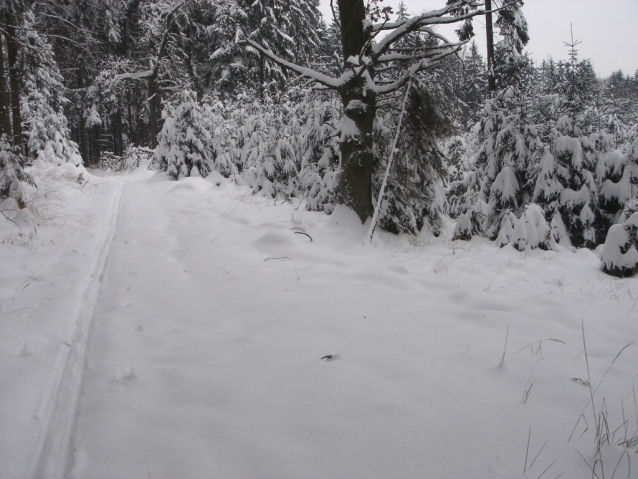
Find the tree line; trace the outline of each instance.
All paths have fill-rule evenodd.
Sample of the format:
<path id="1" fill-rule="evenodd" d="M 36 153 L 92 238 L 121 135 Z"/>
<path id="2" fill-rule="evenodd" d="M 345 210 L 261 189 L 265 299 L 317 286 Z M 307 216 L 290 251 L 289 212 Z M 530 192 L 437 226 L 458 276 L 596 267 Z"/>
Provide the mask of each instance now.
<path id="1" fill-rule="evenodd" d="M 578 58 L 577 41 L 568 42 L 567 59 L 534 64 L 523 50 L 529 38 L 522 2 L 448 0 L 437 9 L 412 16 L 401 3 L 395 13 L 380 0 L 335 0 L 329 25 L 321 18 L 316 0 L 15 0 L 0 3 L 0 128 L 4 174 L 0 194 L 6 196 L 28 178 L 20 165 L 38 160 L 94 166 L 106 153 L 122 157 L 130 146 L 153 147 L 158 165 L 176 178 L 218 170 L 261 193 L 303 200 L 310 209 L 329 211 L 338 203 L 352 208 L 363 221 L 371 217 L 395 135 L 398 146 L 381 204 L 380 225 L 389 231 L 415 233 L 425 226 L 438 233 L 443 214 L 458 218 L 456 237 L 467 238 L 477 234 L 524 247 L 528 239 L 515 238 L 514 231 L 523 216 L 537 206 L 552 235 L 536 244 L 549 248 L 552 243 L 592 247 L 603 242 L 605 233 L 635 196 L 632 151 L 638 118 L 638 77 L 617 72 L 604 81 L 597 77 L 589 61 Z M 476 16 L 486 16 L 487 59 L 472 41 Z M 458 39 L 445 38 L 434 29 L 437 24 L 457 24 Z M 406 118 L 397 133 L 398 117 Z"/>

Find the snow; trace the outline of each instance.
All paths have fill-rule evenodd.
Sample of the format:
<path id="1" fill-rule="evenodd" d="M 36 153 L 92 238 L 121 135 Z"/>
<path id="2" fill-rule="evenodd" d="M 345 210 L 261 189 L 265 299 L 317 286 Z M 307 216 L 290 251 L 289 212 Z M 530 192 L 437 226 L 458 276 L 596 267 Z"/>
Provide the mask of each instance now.
<path id="1" fill-rule="evenodd" d="M 578 138 L 574 138 L 567 136 L 562 136 L 557 138 L 555 142 L 555 148 L 558 152 L 563 154 L 567 153 L 571 153 L 571 163 L 574 169 L 580 169 L 583 160 L 582 155 L 582 148 L 580 142 Z"/>
<path id="2" fill-rule="evenodd" d="M 511 244 L 520 251 L 537 248 L 548 249 L 552 246 L 551 231 L 550 227 L 545 220 L 542 208 L 536 204 L 531 204 L 526 206 L 525 211 L 516 224 L 514 230 L 511 240 Z"/>
<path id="3" fill-rule="evenodd" d="M 638 227 L 638 212 L 635 212 L 621 224 L 612 225 L 608 232 L 604 245 L 603 245 L 601 258 L 604 264 L 606 271 L 617 276 L 633 276 L 638 270 L 638 250 L 635 248 L 638 243 L 637 233 Z"/>
<path id="4" fill-rule="evenodd" d="M 217 173 L 172 181 L 165 174 L 139 170 L 129 174 L 97 176 L 68 165 L 32 168 L 40 191 L 57 197 L 53 210 L 39 216 L 36 237 L 21 243 L 0 242 L 0 378 L 0 478 L 33 477 L 104 478 L 168 477 L 193 478 L 343 478 L 434 477 L 439 478 L 538 477 L 549 467 L 546 477 L 580 478 L 592 475 L 579 453 L 592 465 L 596 448 L 589 388 L 581 383 L 591 381 L 597 414 L 604 400 L 610 431 L 627 422 L 601 450 L 606 471 L 612 471 L 625 448 L 616 444 L 638 429 L 634 398 L 638 346 L 630 346 L 610 365 L 620 350 L 638 335 L 638 278 L 614 279 L 601 272 L 600 260 L 591 250 L 519 251 L 481 239 L 451 242 L 452 222 L 439 238 L 394 236 L 378 230 L 371 247 L 363 244 L 368 229 L 352 211 L 338 206 L 331 216 L 253 194 Z M 617 477 L 629 477 L 624 457 L 617 469 Z M 591 379 L 585 365 L 584 328 Z M 8 234 L 7 225 L 0 222 L 0 240 Z"/>
<path id="5" fill-rule="evenodd" d="M 498 192 L 502 202 L 512 201 L 515 202 L 517 193 L 519 189 L 519 186 L 514 168 L 506 165 L 496 177 L 491 187 L 492 193 Z"/>
<path id="6" fill-rule="evenodd" d="M 621 269 L 625 268 L 634 269 L 638 264 L 638 252 L 635 246 L 631 245 L 630 234 L 621 223 L 616 225 L 612 225 L 608 232 L 602 252 L 602 257 L 607 269 L 617 268 Z"/>

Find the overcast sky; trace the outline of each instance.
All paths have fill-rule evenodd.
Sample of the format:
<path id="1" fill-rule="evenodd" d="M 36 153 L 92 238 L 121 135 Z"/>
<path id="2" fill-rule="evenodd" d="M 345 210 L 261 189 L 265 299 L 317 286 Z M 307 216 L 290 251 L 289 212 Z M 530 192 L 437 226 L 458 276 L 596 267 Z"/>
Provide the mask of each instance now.
<path id="1" fill-rule="evenodd" d="M 627 74 L 633 75 L 638 69 L 638 0 L 526 0 L 523 10 L 528 22 L 531 39 L 526 50 L 539 62 L 551 55 L 555 60 L 567 59 L 567 47 L 562 43 L 570 40 L 570 23 L 573 24 L 574 39 L 582 42 L 577 48 L 581 59 L 591 59 L 597 73 L 604 78 L 612 72 L 620 69 Z M 425 10 L 439 8 L 445 4 L 445 0 L 404 0 L 411 14 L 417 14 Z M 484 28 L 483 18 L 476 18 L 475 23 L 476 40 L 485 56 L 484 38 L 479 38 Z M 331 18 L 329 0 L 321 0 L 322 13 L 328 24 Z M 392 6 L 395 11 L 400 0 L 385 0 L 382 4 Z M 450 35 L 454 35 L 452 28 Z"/>

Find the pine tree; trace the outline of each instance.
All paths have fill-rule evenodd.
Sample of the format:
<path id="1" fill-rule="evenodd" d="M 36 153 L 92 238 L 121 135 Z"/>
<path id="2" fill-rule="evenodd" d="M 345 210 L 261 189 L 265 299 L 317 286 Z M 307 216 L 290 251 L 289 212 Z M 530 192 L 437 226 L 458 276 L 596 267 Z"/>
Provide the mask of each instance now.
<path id="1" fill-rule="evenodd" d="M 462 108 L 465 126 L 469 126 L 474 125 L 478 120 L 480 110 L 486 97 L 487 90 L 486 73 L 486 68 L 484 60 L 479 51 L 477 44 L 473 41 L 470 45 L 469 52 L 465 55 L 463 64 L 464 70 L 464 79 L 463 86 L 461 90 L 461 100 L 465 106 Z"/>
<path id="2" fill-rule="evenodd" d="M 623 223 L 614 225 L 608 231 L 601 255 L 605 272 L 611 275 L 619 277 L 627 277 L 635 275 L 638 271 L 638 212 L 633 212 Z"/>
<path id="3" fill-rule="evenodd" d="M 404 20 L 410 17 L 407 7 L 403 1 L 400 1 L 397 10 L 396 15 L 397 21 Z"/>
<path id="4" fill-rule="evenodd" d="M 558 63 L 558 79 L 555 90 L 558 95 L 558 117 L 553 134 L 554 139 L 551 152 L 545 155 L 545 161 L 541 163 L 541 170 L 536 183 L 534 200 L 543 206 L 546 217 L 551 218 L 557 229 L 565 228 L 572 245 L 592 247 L 601 240 L 596 234 L 595 224 L 598 207 L 597 188 L 594 176 L 597 160 L 595 145 L 589 140 L 585 114 L 588 107 L 594 97 L 593 90 L 595 76 L 589 62 L 579 62 L 576 47 L 578 42 L 571 41 L 570 46 L 569 61 Z"/>
<path id="5" fill-rule="evenodd" d="M 69 162 L 76 165 L 80 164 L 82 160 L 76 144 L 71 140 L 64 109 L 69 100 L 64 96 L 65 87 L 51 48 L 46 39 L 39 35 L 33 26 L 35 21 L 32 11 L 25 14 L 20 33 L 20 41 L 23 46 L 20 51 L 18 62 L 21 73 L 21 101 L 23 128 L 27 137 L 27 154 L 31 160 L 38 158 L 51 163 L 57 164 Z"/>
<path id="6" fill-rule="evenodd" d="M 323 23 L 319 33 L 319 59 L 312 63 L 313 68 L 332 76 L 339 77 L 343 72 L 343 57 L 341 41 L 341 33 L 339 24 L 338 7 L 335 10 L 336 17 L 331 19 L 330 26 L 326 27 Z"/>
<path id="7" fill-rule="evenodd" d="M 165 120 L 158 139 L 158 146 L 155 153 L 160 168 L 176 179 L 182 177 L 188 177 L 195 174 L 205 177 L 212 171 L 214 162 L 212 146 L 212 139 L 206 127 L 204 118 L 195 93 L 187 90 L 180 95 L 178 103 L 175 107 L 169 105 L 165 112 Z"/>
<path id="8" fill-rule="evenodd" d="M 24 159 L 19 152 L 19 147 L 10 146 L 7 134 L 0 135 L 0 201 L 10 198 L 14 200 L 19 208 L 24 208 L 26 200 L 23 185 L 28 184 L 34 185 L 33 178 L 23 170 Z"/>
<path id="9" fill-rule="evenodd" d="M 405 232 L 416 234 L 427 223 L 431 232 L 438 236 L 441 227 L 440 218 L 444 208 L 444 199 L 442 179 L 445 175 L 446 161 L 445 154 L 439 146 L 439 141 L 449 135 L 452 129 L 452 123 L 440 108 L 441 101 L 432 94 L 426 83 L 414 79 L 412 84 L 408 86 L 409 90 L 405 113 L 399 136 L 392 169 L 379 216 L 379 224 L 383 229 L 395 233 Z M 390 109 L 387 114 L 377 120 L 375 144 L 377 148 L 374 155 L 380 159 L 376 170 L 373 191 L 378 196 L 392 141 L 391 137 L 396 133 L 396 113 Z"/>
<path id="10" fill-rule="evenodd" d="M 264 56 L 256 49 L 239 46 L 236 42 L 237 28 L 241 30 L 246 37 L 258 43 L 282 58 L 308 67 L 319 56 L 320 34 L 322 23 L 317 0 L 213 0 L 214 14 L 211 19 L 212 23 L 206 27 L 207 37 L 213 46 L 210 64 L 208 68 L 209 82 L 219 82 L 221 90 L 228 92 L 239 92 L 241 85 L 246 89 L 257 91 L 260 96 L 278 93 L 282 86 L 288 79 L 290 73 Z"/>
<path id="11" fill-rule="evenodd" d="M 497 43 L 493 71 L 497 89 L 492 99 L 486 101 L 478 126 L 478 131 L 481 143 L 474 159 L 475 170 L 468 181 L 466 197 L 488 204 L 487 211 L 482 223 L 473 226 L 473 231 L 484 231 L 490 239 L 498 239 L 502 246 L 507 238 L 511 238 L 510 230 L 513 226 L 513 218 L 519 217 L 526 211 L 525 206 L 531 199 L 530 179 L 542 150 L 542 145 L 531 115 L 530 94 L 534 81 L 533 67 L 528 57 L 522 54 L 524 45 L 528 39 L 526 31 L 527 25 L 519 6 L 515 5 L 503 11 L 496 23 L 500 30 L 502 40 Z M 474 215 L 473 222 L 481 221 L 480 216 Z M 476 209 L 466 203 L 465 209 Z"/>

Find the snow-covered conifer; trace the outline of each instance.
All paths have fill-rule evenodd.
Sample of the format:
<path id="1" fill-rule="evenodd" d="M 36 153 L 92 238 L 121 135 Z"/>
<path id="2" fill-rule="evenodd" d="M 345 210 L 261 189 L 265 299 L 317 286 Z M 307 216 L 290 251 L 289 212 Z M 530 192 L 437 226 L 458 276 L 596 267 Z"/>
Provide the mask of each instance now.
<path id="1" fill-rule="evenodd" d="M 3 134 L 0 138 L 0 201 L 8 198 L 12 198 L 20 208 L 24 207 L 26 201 L 23 184 L 34 184 L 32 177 L 24 171 L 22 166 L 24 159 L 17 153 L 15 147 L 10 146 L 7 136 Z"/>
<path id="2" fill-rule="evenodd" d="M 524 213 L 516 223 L 514 230 L 510 239 L 510 244 L 518 250 L 521 251 L 538 248 L 546 250 L 552 249 L 555 244 L 551 234 L 551 228 L 547 223 L 542 209 L 539 205 L 533 204 L 529 204 L 526 208 Z M 509 230 L 510 226 L 509 220 L 504 226 Z"/>
<path id="3" fill-rule="evenodd" d="M 480 199 L 467 208 L 466 206 L 466 211 L 459 215 L 452 238 L 454 240 L 463 240 L 468 241 L 475 236 L 482 236 L 485 234 L 484 227 L 485 221 L 490 207 L 483 201 Z"/>
<path id="4" fill-rule="evenodd" d="M 602 259 L 605 272 L 614 276 L 625 277 L 635 275 L 638 271 L 638 212 L 634 212 L 624 223 L 613 225 L 609 230 L 602 251 Z"/>
<path id="5" fill-rule="evenodd" d="M 440 108 L 440 102 L 429 90 L 426 83 L 414 79 L 408 94 L 406 108 L 400 132 L 388 183 L 381 205 L 378 224 L 384 229 L 395 233 L 404 232 L 417 233 L 427 222 L 433 234 L 438 235 L 440 227 L 440 216 L 443 212 L 445 200 L 442 179 L 445 175 L 446 163 L 445 155 L 437 140 L 445 138 L 451 132 L 451 124 L 449 119 Z M 374 194 L 378 194 L 386 167 L 396 129 L 396 115 L 389 113 L 377 121 L 376 134 L 376 144 L 386 148 L 378 148 L 376 155 L 380 158 L 373 188 Z"/>
<path id="6" fill-rule="evenodd" d="M 500 243 L 511 237 L 512 219 L 510 215 L 517 217 L 523 213 L 525 205 L 530 202 L 532 195 L 530 180 L 534 173 L 534 166 L 541 154 L 543 145 L 532 117 L 530 95 L 534 82 L 534 69 L 528 57 L 522 54 L 524 46 L 528 39 L 527 24 L 518 4 L 502 11 L 496 24 L 500 27 L 501 39 L 497 44 L 494 70 L 497 89 L 492 98 L 486 102 L 477 125 L 477 131 L 481 142 L 473 160 L 474 169 L 468 182 L 468 188 L 465 194 L 468 202 L 485 201 L 489 206 L 482 229 L 489 238 L 494 240 L 498 238 Z"/>
<path id="7" fill-rule="evenodd" d="M 299 174 L 299 180 L 300 196 L 306 197 L 306 206 L 309 210 L 331 212 L 336 207 L 339 178 L 339 152 L 338 139 L 335 134 L 339 123 L 340 115 L 335 105 L 327 101 L 315 101 L 307 104 L 307 111 L 302 118 L 303 131 L 299 138 L 301 142 L 301 160 Z"/>
<path id="8" fill-rule="evenodd" d="M 523 213 L 523 207 L 533 199 L 530 181 L 534 174 L 534 166 L 540 157 L 543 147 L 539 134 L 528 113 L 528 101 L 526 93 L 529 83 L 529 63 L 526 70 L 520 71 L 513 84 L 497 92 L 494 99 L 487 101 L 479 124 L 479 134 L 482 141 L 474 161 L 476 169 L 474 173 L 476 179 L 474 184 L 478 191 L 469 190 L 467 194 L 474 195 L 488 203 L 489 209 L 484 227 L 486 233 L 490 239 L 497 239 L 504 218 L 511 212 L 518 216 Z"/>
<path id="9" fill-rule="evenodd" d="M 559 115 L 551 134 L 552 148 L 545 150 L 541 158 L 535 183 L 533 200 L 544 208 L 546 217 L 552 220 L 559 230 L 563 225 L 568 234 L 571 244 L 577 247 L 592 247 L 599 243 L 595 227 L 598 210 L 598 190 L 594 175 L 598 161 L 595 145 L 589 138 L 585 113 L 593 97 L 592 88 L 592 72 L 587 62 L 579 62 L 575 47 L 577 43 L 572 41 L 570 45 L 570 62 L 560 62 L 558 66 L 557 82 L 554 89 L 557 94 L 555 115 Z"/>
<path id="10" fill-rule="evenodd" d="M 210 134 L 205 127 L 203 115 L 195 93 L 191 91 L 183 91 L 179 98 L 179 102 L 174 106 L 168 106 L 165 110 L 165 119 L 163 127 L 158 137 L 158 145 L 155 154 L 161 169 L 167 171 L 169 175 L 177 179 L 181 176 L 190 176 L 196 173 L 203 177 L 207 176 L 213 168 L 213 152 L 211 148 L 212 139 Z"/>
<path id="11" fill-rule="evenodd" d="M 616 150 L 609 151 L 606 155 L 603 155 L 602 167 L 604 168 L 603 176 L 605 179 L 600 190 L 600 198 L 601 208 L 611 215 L 615 215 L 634 200 L 638 199 L 638 136 L 624 155 L 620 152 Z"/>
<path id="12" fill-rule="evenodd" d="M 472 42 L 468 51 L 463 59 L 464 77 L 464 81 L 460 93 L 462 104 L 461 110 L 463 111 L 463 123 L 468 126 L 472 126 L 479 120 L 479 114 L 487 93 L 487 76 L 485 63 L 476 43 Z"/>
<path id="13" fill-rule="evenodd" d="M 211 57 L 210 76 L 220 82 L 221 87 L 227 92 L 238 91 L 238 79 L 250 89 L 257 89 L 261 93 L 276 93 L 289 76 L 280 66 L 266 58 L 253 47 L 243 48 L 236 43 L 237 28 L 241 29 L 246 37 L 256 42 L 282 58 L 303 65 L 310 65 L 319 51 L 320 14 L 317 0 L 228 0 L 213 2 L 215 12 L 212 17 L 212 23 L 205 28 L 213 48 Z"/>
<path id="14" fill-rule="evenodd" d="M 34 28 L 35 19 L 32 11 L 28 11 L 24 16 L 23 27 L 20 31 L 20 41 L 26 46 L 19 50 L 19 63 L 22 73 L 21 101 L 23 129 L 27 137 L 27 151 L 30 159 L 40 159 L 57 165 L 68 162 L 78 166 L 82 161 L 77 145 L 70 138 L 70 131 L 64 109 L 69 100 L 64 96 L 65 88 L 51 46 Z"/>

